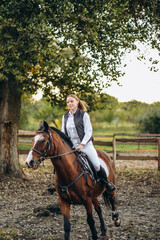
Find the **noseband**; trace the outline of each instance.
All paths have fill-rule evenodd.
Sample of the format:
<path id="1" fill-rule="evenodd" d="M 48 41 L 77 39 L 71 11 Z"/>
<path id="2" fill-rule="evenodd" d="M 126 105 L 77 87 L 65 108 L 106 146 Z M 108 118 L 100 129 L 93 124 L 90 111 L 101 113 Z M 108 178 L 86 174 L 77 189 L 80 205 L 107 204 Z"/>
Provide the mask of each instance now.
<path id="1" fill-rule="evenodd" d="M 45 133 L 49 135 L 49 139 L 46 146 L 43 151 L 44 152 L 41 152 L 34 148 L 30 149 L 32 150 L 42 156 L 41 157 L 39 160 L 40 161 L 44 161 L 47 155 L 47 154 L 51 147 L 52 140 L 51 133 L 50 132 L 42 131 L 38 131 L 38 133 Z"/>

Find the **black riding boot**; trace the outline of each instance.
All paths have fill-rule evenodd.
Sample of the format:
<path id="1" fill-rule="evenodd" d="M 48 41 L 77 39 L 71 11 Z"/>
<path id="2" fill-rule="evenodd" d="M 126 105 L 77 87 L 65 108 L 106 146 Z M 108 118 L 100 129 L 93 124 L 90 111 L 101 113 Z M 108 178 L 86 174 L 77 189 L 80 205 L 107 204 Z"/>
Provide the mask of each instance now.
<path id="1" fill-rule="evenodd" d="M 108 181 L 106 173 L 103 167 L 101 166 L 100 165 L 100 170 L 96 173 L 98 173 L 98 177 L 101 179 L 104 184 L 106 188 L 109 193 L 113 192 L 116 188 L 113 183 L 109 182 L 109 179 Z"/>

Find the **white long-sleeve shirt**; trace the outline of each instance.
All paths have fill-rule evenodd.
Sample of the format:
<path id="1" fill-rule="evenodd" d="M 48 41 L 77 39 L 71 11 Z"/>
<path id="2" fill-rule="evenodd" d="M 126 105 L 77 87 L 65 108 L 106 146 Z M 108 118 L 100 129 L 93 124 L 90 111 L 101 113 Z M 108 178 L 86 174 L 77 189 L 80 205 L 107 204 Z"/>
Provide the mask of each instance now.
<path id="1" fill-rule="evenodd" d="M 92 127 L 91 123 L 90 118 L 87 112 L 84 113 L 83 118 L 84 132 L 84 136 L 81 142 L 77 132 L 74 121 L 74 115 L 69 112 L 68 120 L 67 121 L 66 128 L 68 135 L 73 143 L 74 147 L 76 147 L 81 144 L 87 145 L 85 144 L 88 142 L 92 135 Z M 62 127 L 61 131 L 65 133 L 64 118 L 64 116 L 63 115 L 62 122 Z"/>

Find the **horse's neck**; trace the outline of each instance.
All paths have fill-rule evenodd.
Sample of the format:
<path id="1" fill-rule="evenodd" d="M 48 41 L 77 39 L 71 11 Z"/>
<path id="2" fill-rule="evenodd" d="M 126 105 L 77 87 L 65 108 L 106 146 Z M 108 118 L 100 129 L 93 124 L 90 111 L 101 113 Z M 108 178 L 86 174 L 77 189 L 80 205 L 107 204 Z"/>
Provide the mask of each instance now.
<path id="1" fill-rule="evenodd" d="M 76 155 L 73 153 L 68 153 L 72 151 L 72 150 L 67 144 L 63 142 L 63 140 L 56 139 L 55 147 L 56 153 L 56 154 L 60 154 L 59 155 L 67 153 L 68 154 L 64 155 L 57 159 L 52 161 L 53 164 L 55 168 L 58 178 L 63 179 L 61 180 L 65 182 L 64 183 L 69 180 L 70 181 L 74 179 L 79 173 L 76 166 L 77 166 L 76 159 Z"/>
<path id="2" fill-rule="evenodd" d="M 57 138 L 54 139 L 54 141 L 55 147 L 54 145 L 55 149 L 55 154 L 57 155 L 60 154 L 58 155 L 63 154 L 64 154 L 68 152 L 71 152 L 72 150 L 70 146 L 69 148 L 69 145 L 64 142 L 58 135 Z"/>

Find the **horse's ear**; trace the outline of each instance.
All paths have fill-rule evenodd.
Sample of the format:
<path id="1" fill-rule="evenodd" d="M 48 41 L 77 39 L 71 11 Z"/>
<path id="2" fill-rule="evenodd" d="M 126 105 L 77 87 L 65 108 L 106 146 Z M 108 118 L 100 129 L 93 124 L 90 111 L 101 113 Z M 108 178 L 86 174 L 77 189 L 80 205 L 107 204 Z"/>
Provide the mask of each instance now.
<path id="1" fill-rule="evenodd" d="M 44 121 L 44 129 L 47 133 L 49 128 L 49 127 L 48 123 Z"/>
<path id="2" fill-rule="evenodd" d="M 37 130 L 41 131 L 39 130 L 44 131 L 48 132 L 49 126 L 47 122 L 43 121 L 41 121 L 39 125 L 39 129 Z"/>

